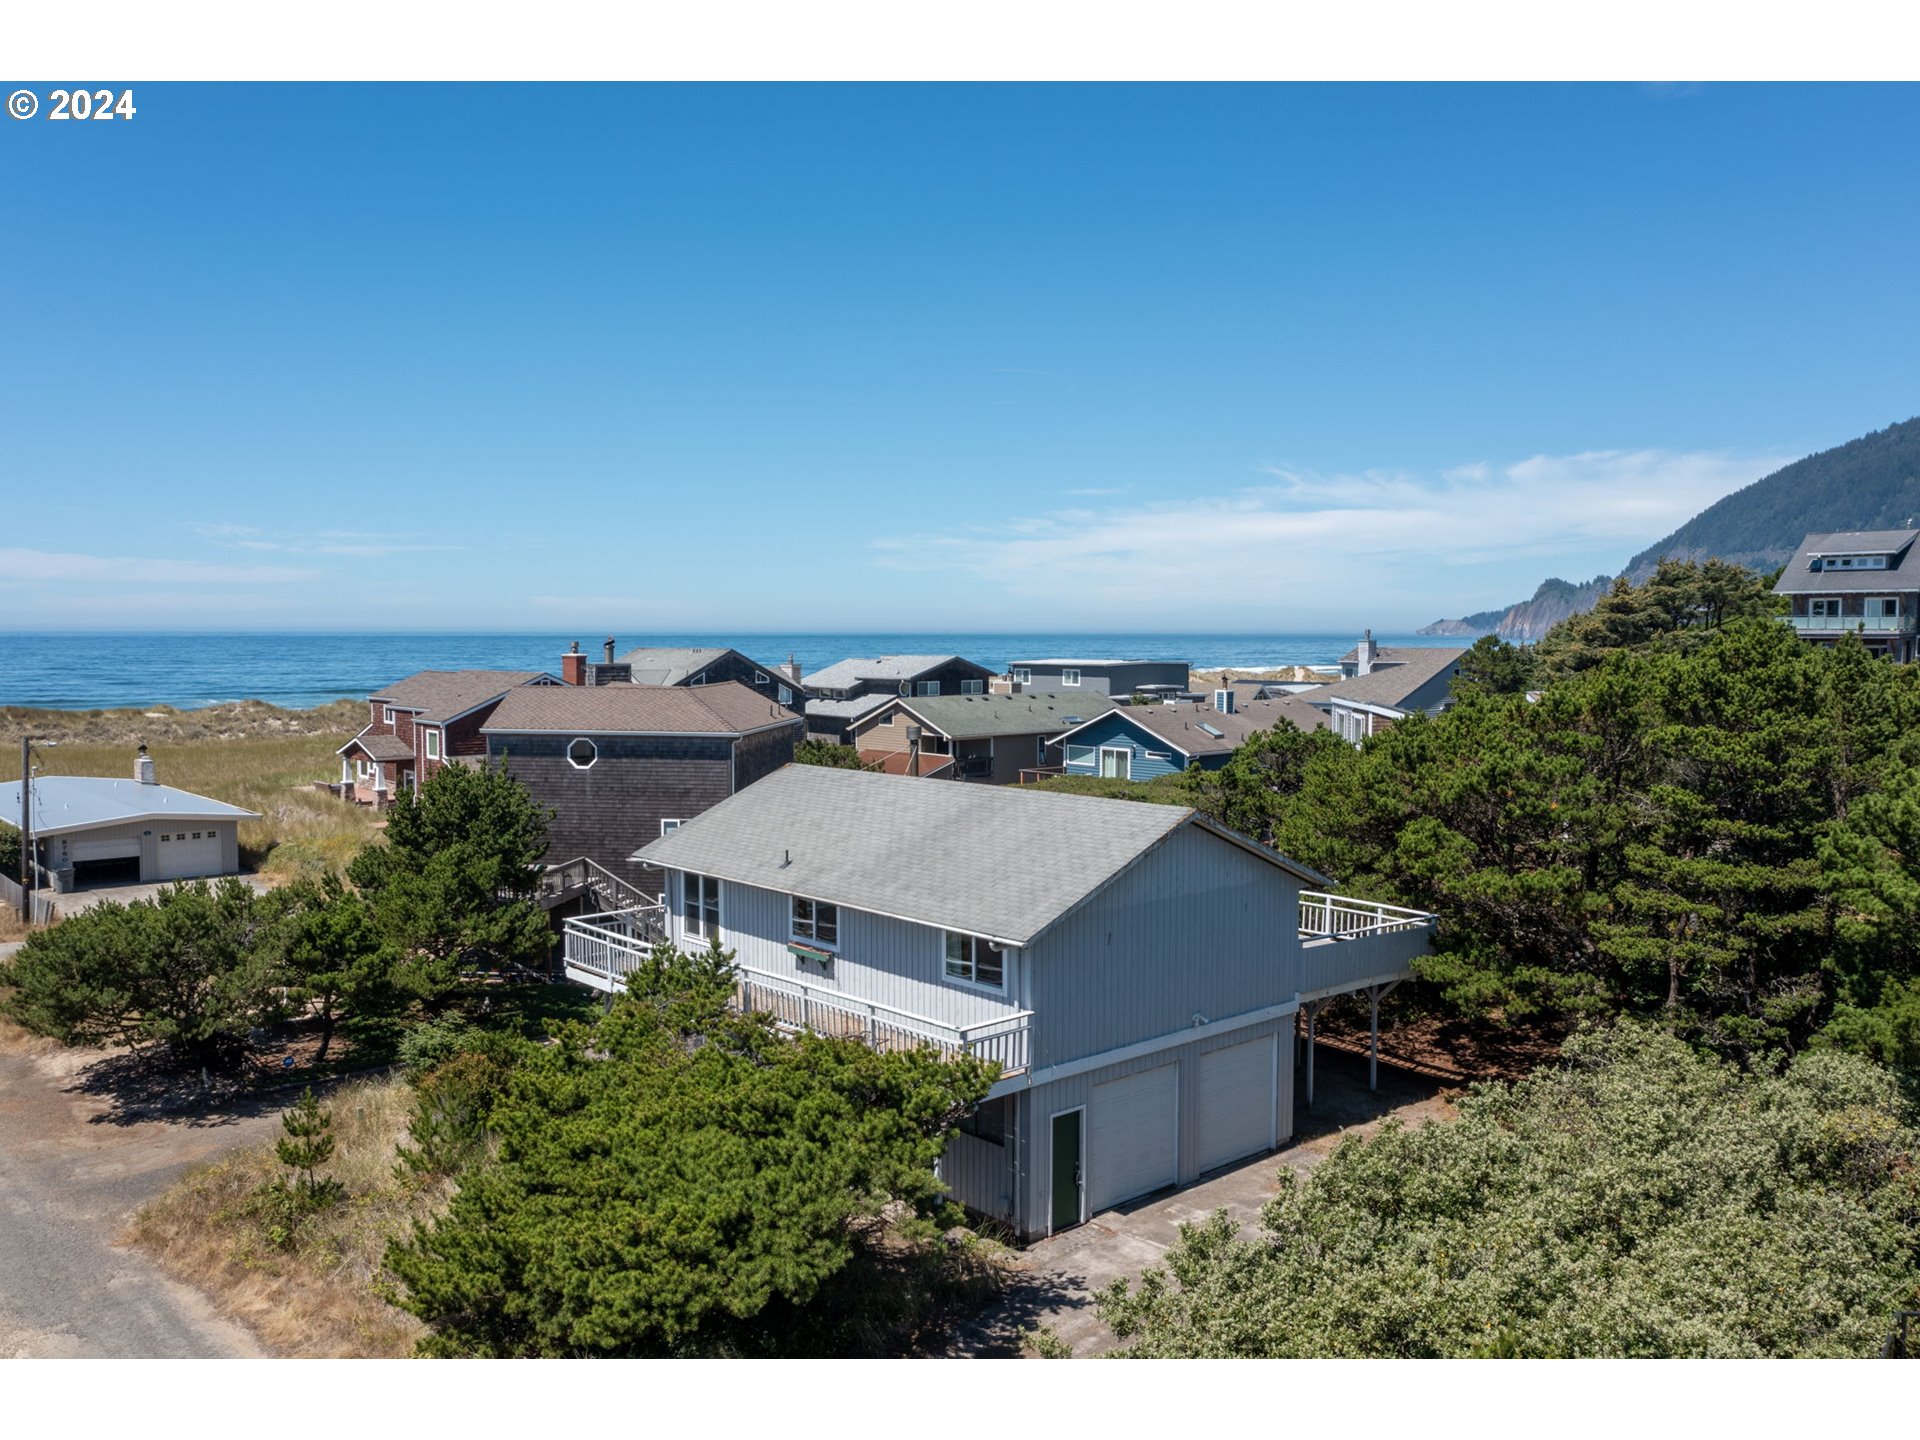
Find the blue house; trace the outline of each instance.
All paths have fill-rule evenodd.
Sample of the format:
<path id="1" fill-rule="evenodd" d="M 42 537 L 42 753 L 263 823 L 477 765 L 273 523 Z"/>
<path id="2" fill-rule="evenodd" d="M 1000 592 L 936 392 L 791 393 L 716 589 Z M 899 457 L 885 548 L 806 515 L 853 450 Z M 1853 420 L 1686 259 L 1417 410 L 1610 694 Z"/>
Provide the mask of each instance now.
<path id="1" fill-rule="evenodd" d="M 1327 728 L 1326 714 L 1292 695 L 1247 702 L 1230 689 L 1215 690 L 1212 701 L 1122 706 L 1056 736 L 1048 747 L 1062 773 L 1103 776 L 1141 781 L 1185 770 L 1193 762 L 1207 769 L 1220 768 L 1249 735 L 1287 722 L 1302 730 Z"/>

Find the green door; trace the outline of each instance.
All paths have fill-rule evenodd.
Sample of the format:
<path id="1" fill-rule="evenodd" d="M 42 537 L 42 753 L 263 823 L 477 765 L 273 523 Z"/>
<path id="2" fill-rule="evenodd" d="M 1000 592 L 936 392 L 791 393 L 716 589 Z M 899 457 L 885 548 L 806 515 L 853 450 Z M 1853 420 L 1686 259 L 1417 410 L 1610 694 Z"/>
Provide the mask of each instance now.
<path id="1" fill-rule="evenodd" d="M 1083 1111 L 1076 1110 L 1053 1116 L 1050 1227 L 1055 1231 L 1081 1223 L 1082 1156 L 1082 1131 Z"/>

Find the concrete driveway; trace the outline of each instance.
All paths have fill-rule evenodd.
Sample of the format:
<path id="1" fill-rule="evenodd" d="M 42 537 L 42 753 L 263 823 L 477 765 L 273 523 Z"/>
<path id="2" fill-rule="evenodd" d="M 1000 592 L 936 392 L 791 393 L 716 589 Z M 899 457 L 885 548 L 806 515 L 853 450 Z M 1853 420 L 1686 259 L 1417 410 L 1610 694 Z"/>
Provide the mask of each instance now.
<path id="1" fill-rule="evenodd" d="M 1093 1295 L 1119 1278 L 1133 1278 L 1162 1261 L 1184 1222 L 1201 1220 L 1224 1208 L 1249 1236 L 1257 1231 L 1259 1210 L 1277 1191 L 1282 1168 L 1304 1175 L 1350 1133 L 1367 1134 L 1390 1115 L 1412 1125 L 1450 1117 L 1452 1107 L 1442 1096 L 1440 1083 L 1381 1066 L 1378 1092 L 1367 1090 L 1365 1059 L 1320 1048 L 1317 1055 L 1315 1108 L 1297 1107 L 1294 1144 L 1220 1171 L 1193 1184 L 1094 1216 L 1085 1224 L 1033 1244 L 1022 1252 L 1018 1276 L 994 1307 L 959 1332 L 950 1354 L 983 1357 L 1019 1355 L 1025 1333 L 1044 1326 L 1079 1356 L 1099 1355 L 1120 1343 L 1094 1313 Z"/>
<path id="2" fill-rule="evenodd" d="M 0 1021 L 0 1357 L 190 1357 L 249 1356 L 264 1353 L 248 1331 L 216 1315 L 202 1295 L 168 1278 L 143 1257 L 115 1243 L 135 1211 L 187 1169 L 237 1144 L 265 1137 L 277 1129 L 278 1112 L 128 1121 L 88 1085 L 83 1068 L 98 1057 L 92 1052 L 69 1052 Z"/>
<path id="3" fill-rule="evenodd" d="M 174 882 L 169 881 L 112 886 L 101 886 L 60 893 L 53 898 L 61 917 L 72 916 L 101 903 L 112 902 L 125 904 L 138 900 L 151 900 Z M 210 877 L 214 879 L 238 878 L 260 892 L 271 888 L 271 882 L 256 873 L 247 872 L 233 877 Z"/>

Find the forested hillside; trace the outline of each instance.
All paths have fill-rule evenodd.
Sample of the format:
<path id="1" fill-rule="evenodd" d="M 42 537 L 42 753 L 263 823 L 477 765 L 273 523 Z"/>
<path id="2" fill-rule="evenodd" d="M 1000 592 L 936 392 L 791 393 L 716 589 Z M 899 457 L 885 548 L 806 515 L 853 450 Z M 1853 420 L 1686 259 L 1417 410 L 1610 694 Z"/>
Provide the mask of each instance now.
<path id="1" fill-rule="evenodd" d="M 1717 558 L 1765 572 L 1784 564 L 1807 533 L 1833 530 L 1899 528 L 1920 516 L 1920 416 L 1793 463 L 1714 503 L 1669 535 L 1632 557 L 1622 573 L 1635 584 L 1652 576 L 1659 559 L 1698 560 Z M 1591 608 L 1605 591 L 1610 576 L 1579 586 L 1557 579 L 1545 581 L 1534 597 L 1500 612 L 1487 611 L 1459 620 L 1442 620 L 1421 630 L 1422 634 L 1496 634 L 1523 644 L 1539 639 L 1557 622 Z"/>

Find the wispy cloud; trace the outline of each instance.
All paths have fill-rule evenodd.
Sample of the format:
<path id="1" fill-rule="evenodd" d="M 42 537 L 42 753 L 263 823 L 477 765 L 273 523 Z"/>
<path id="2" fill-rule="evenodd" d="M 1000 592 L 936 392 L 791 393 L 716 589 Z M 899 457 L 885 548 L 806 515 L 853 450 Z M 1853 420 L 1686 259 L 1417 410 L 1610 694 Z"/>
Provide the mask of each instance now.
<path id="1" fill-rule="evenodd" d="M 1422 611 L 1449 606 L 1469 586 L 1458 578 L 1436 587 L 1436 572 L 1472 566 L 1532 564 L 1544 574 L 1601 560 L 1612 567 L 1723 495 L 1779 467 L 1788 457 L 1609 449 L 1498 464 L 1478 460 L 1434 473 L 1388 470 L 1327 474 L 1276 465 L 1261 467 L 1269 482 L 1170 502 L 1061 510 L 955 533 L 885 537 L 875 542 L 879 564 L 905 569 L 954 567 L 1026 601 L 1140 611 L 1152 594 L 1211 597 L 1224 609 L 1327 608 L 1330 596 Z"/>
<path id="2" fill-rule="evenodd" d="M 1132 486 L 1114 486 L 1112 487 L 1081 487 L 1064 490 L 1063 494 L 1075 497 L 1115 497 L 1131 492 Z"/>
<path id="3" fill-rule="evenodd" d="M 303 532 L 270 532 L 254 527 L 225 522 L 195 522 L 188 527 L 204 538 L 233 548 L 257 552 L 337 556 L 355 558 L 379 558 L 406 553 L 462 550 L 463 546 L 430 540 L 417 534 L 322 530 Z"/>
<path id="4" fill-rule="evenodd" d="M 0 549 L 0 582 L 49 582 L 80 581 L 111 584 L 266 584 L 293 583 L 314 579 L 319 572 L 310 569 L 277 565 L 209 563 L 189 560 L 112 557 L 12 548 Z"/>

